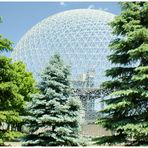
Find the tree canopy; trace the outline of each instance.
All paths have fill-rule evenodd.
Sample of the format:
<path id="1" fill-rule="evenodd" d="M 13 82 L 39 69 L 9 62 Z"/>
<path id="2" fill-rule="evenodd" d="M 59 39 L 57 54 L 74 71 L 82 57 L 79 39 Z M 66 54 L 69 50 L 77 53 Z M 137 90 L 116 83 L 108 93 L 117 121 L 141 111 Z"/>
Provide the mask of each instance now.
<path id="1" fill-rule="evenodd" d="M 4 56 L 0 56 L 0 145 L 3 145 L 5 140 L 10 140 L 18 137 L 23 134 L 21 134 L 18 130 L 18 125 L 20 125 L 23 121 L 21 117 L 21 116 L 25 114 L 26 111 L 25 108 L 26 101 L 30 101 L 30 94 L 35 92 L 36 90 L 35 85 L 35 81 L 31 73 L 26 71 L 25 65 L 21 62 L 12 62 L 12 59 L 8 58 Z M 13 49 L 12 46 L 12 42 L 0 35 L 0 51 L 10 51 Z"/>
<path id="2" fill-rule="evenodd" d="M 75 146 L 80 145 L 80 137 L 79 133 L 80 125 L 81 102 L 78 99 L 71 96 L 70 80 L 69 79 L 70 72 L 68 66 L 65 65 L 63 61 L 58 54 L 55 54 L 51 59 L 50 61 L 43 72 L 41 81 L 38 86 L 40 91 L 40 93 L 36 94 L 33 95 L 32 103 L 27 107 L 30 109 L 30 116 L 26 117 L 31 134 L 28 135 L 24 144 L 24 145 L 35 146 L 33 145 L 42 146 Z"/>
<path id="3" fill-rule="evenodd" d="M 103 88 L 109 90 L 109 94 L 104 101 L 106 105 L 105 109 L 101 111 L 104 115 L 101 119 L 98 119 L 98 124 L 100 124 L 107 129 L 112 131 L 112 136 L 108 136 L 104 137 L 98 139 L 98 144 L 106 143 L 111 144 L 121 143 L 127 145 L 143 145 L 148 144 L 148 135 L 147 137 L 148 129 L 148 2 L 126 2 L 121 4 L 122 11 L 120 15 L 115 18 L 111 25 L 113 30 L 113 34 L 116 35 L 116 39 L 109 45 L 113 53 L 109 56 L 109 60 L 116 66 L 106 71 L 106 75 L 112 79 L 102 84 Z"/>
<path id="4" fill-rule="evenodd" d="M 12 45 L 13 43 L 12 42 L 5 38 L 0 34 L 0 52 L 5 51 L 12 51 L 13 47 L 12 49 Z M 0 24 L 2 22 L 2 18 L 0 15 Z"/>
<path id="5" fill-rule="evenodd" d="M 12 139 L 8 137 L 10 136 L 11 138 L 11 133 L 14 133 L 15 130 L 16 132 L 18 136 L 18 125 L 22 123 L 23 121 L 21 117 L 23 115 L 25 115 L 26 111 L 25 109 L 26 101 L 30 101 L 30 93 L 34 93 L 36 90 L 35 86 L 35 82 L 33 78 L 31 73 L 27 72 L 26 71 L 24 64 L 20 62 L 12 63 L 12 60 L 9 58 L 2 56 L 0 56 L 0 127 L 1 131 L 0 132 L 0 137 L 1 135 L 2 139 L 7 140 Z M 13 134 L 14 136 L 15 137 L 15 134 Z"/>

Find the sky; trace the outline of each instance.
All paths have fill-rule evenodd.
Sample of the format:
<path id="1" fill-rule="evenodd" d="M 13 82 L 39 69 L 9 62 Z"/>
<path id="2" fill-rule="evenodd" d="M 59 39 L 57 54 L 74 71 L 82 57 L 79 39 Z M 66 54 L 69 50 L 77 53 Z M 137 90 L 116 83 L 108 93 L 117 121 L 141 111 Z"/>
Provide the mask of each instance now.
<path id="1" fill-rule="evenodd" d="M 0 2 L 0 16 L 2 16 L 3 20 L 3 21 L 0 25 L 0 34 L 12 41 L 13 43 L 14 48 L 15 46 L 23 35 L 36 24 L 45 18 L 46 18 L 51 15 L 64 11 L 74 9 L 100 9 L 118 15 L 120 12 L 120 5 L 116 2 Z M 5 55 L 10 56 L 10 52 Z"/>

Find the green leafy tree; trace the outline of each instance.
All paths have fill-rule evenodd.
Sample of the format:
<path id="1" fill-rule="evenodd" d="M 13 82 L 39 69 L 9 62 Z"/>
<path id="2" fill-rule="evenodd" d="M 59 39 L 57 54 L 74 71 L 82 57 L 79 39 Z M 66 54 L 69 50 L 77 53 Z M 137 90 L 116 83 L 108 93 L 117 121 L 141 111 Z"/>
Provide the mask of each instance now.
<path id="1" fill-rule="evenodd" d="M 12 42 L 5 38 L 1 35 L 0 36 L 0 51 L 12 51 Z"/>
<path id="2" fill-rule="evenodd" d="M 12 49 L 12 42 L 5 38 L 1 35 L 0 36 L 0 52 L 3 51 L 12 51 L 13 47 Z M 0 17 L 0 24 L 2 21 L 2 17 Z"/>
<path id="3" fill-rule="evenodd" d="M 7 112 L 3 110 L 8 102 L 5 102 L 3 96 L 4 93 L 9 91 L 11 90 L 12 92 L 10 94 L 11 98 L 14 94 L 15 96 L 15 90 L 14 92 L 15 87 L 12 91 L 12 84 L 10 87 L 7 82 L 7 84 L 2 83 L 2 77 L 0 77 L 0 128 L 1 126 L 0 131 L 0 145 L 4 145 L 3 139 L 5 131 L 4 133 L 4 129 L 3 131 L 2 126 L 5 122 L 5 121 L 9 119 L 6 119 L 6 116 L 13 117 L 15 113 L 14 111 L 14 113 L 10 111 L 7 111 Z M 4 36 L 0 35 L 0 51 L 11 51 L 12 49 L 12 42 L 11 42 L 7 39 L 2 37 Z M 0 61 L 0 69 L 2 68 L 3 64 L 4 61 Z M 18 114 L 15 116 L 17 119 L 15 120 L 20 121 L 20 119 L 18 119 L 18 115 Z M 2 18 L 0 16 L 0 23 L 2 22 Z M 2 73 L 2 70 L 0 70 L 0 73 Z M 11 120 L 10 118 L 9 120 Z M 5 106 L 2 106 L 3 105 Z"/>
<path id="4" fill-rule="evenodd" d="M 21 62 L 12 63 L 11 59 L 4 56 L 0 56 L 0 145 L 4 145 L 4 141 L 7 140 L 11 140 L 18 137 L 22 135 L 22 133 L 18 132 L 18 129 L 22 129 L 21 128 L 23 121 L 21 117 L 23 115 L 26 113 L 25 107 L 25 103 L 26 101 L 30 101 L 30 93 L 34 93 L 36 90 L 35 86 L 35 82 L 33 78 L 31 73 L 27 72 L 26 71 L 24 64 Z M 3 38 L 1 34 L 0 36 L 0 51 L 10 51 L 13 49 L 12 46 L 12 42 L 11 42 L 7 39 Z"/>
<path id="5" fill-rule="evenodd" d="M 112 136 L 105 136 L 98 139 L 98 144 L 106 144 L 104 143 L 113 144 L 120 143 L 128 145 L 141 145 L 148 144 L 148 2 L 126 2 L 121 4 L 122 11 L 120 15 L 115 18 L 111 25 L 113 29 L 113 33 L 118 37 L 109 45 L 112 51 L 112 55 L 109 56 L 109 59 L 112 63 L 117 65 L 117 66 L 107 70 L 106 75 L 112 78 L 112 80 L 106 82 L 102 85 L 104 89 L 109 90 L 109 94 L 104 101 L 105 101 L 106 105 L 105 109 L 101 112 L 105 115 L 100 119 L 97 122 L 107 129 L 112 131 Z"/>
<path id="6" fill-rule="evenodd" d="M 75 146 L 80 145 L 79 136 L 80 125 L 79 121 L 81 120 L 79 119 L 81 107 L 81 102 L 77 99 L 69 95 L 71 93 L 69 76 L 70 74 L 69 69 L 68 67 L 64 65 L 63 61 L 58 54 L 55 54 L 51 59 L 49 63 L 45 69 L 42 75 L 42 79 L 40 83 L 39 84 L 39 90 L 42 92 L 39 94 L 34 94 L 33 97 L 32 102 L 28 107 L 30 110 L 30 116 L 26 117 L 28 124 L 30 128 L 30 134 L 26 138 L 24 145 L 35 146 L 33 145 L 48 146 Z"/>
<path id="7" fill-rule="evenodd" d="M 37 90 L 36 86 L 36 83 L 33 77 L 31 72 L 27 72 L 26 69 L 25 65 L 21 62 L 16 62 L 14 63 L 13 64 L 15 78 L 14 76 L 12 80 L 13 82 L 13 84 L 17 85 L 18 89 L 18 93 L 22 96 L 23 96 L 24 104 L 19 111 L 20 116 L 24 116 L 28 114 L 28 110 L 26 108 L 26 103 L 30 101 L 31 101 L 31 94 L 39 91 Z M 22 122 L 18 124 L 17 125 L 17 131 L 22 131 L 22 127 L 24 124 L 25 123 L 23 119 Z"/>
<path id="8" fill-rule="evenodd" d="M 29 95 L 30 93 L 34 93 L 36 90 L 35 86 L 35 82 L 33 78 L 31 73 L 27 72 L 26 73 L 25 66 L 20 62 L 12 63 L 11 59 L 4 56 L 0 56 L 0 138 L 4 140 L 2 141 L 9 140 L 13 137 L 13 139 L 21 135 L 23 135 L 17 131 L 21 132 L 21 128 L 23 123 L 21 116 L 25 115 L 26 113 L 25 107 L 26 101 L 30 101 L 30 97 Z"/>

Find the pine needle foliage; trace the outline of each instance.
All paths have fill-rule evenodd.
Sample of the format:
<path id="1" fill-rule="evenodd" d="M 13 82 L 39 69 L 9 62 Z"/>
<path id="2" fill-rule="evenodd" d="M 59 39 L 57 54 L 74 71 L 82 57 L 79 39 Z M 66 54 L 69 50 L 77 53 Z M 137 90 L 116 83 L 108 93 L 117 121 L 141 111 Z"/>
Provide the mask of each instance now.
<path id="1" fill-rule="evenodd" d="M 80 129 L 80 122 L 79 124 L 80 119 L 81 103 L 78 99 L 71 96 L 70 80 L 69 78 L 70 74 L 69 67 L 65 65 L 63 61 L 58 54 L 55 54 L 51 59 L 50 61 L 43 72 L 41 81 L 38 86 L 40 91 L 39 95 L 38 93 L 33 95 L 32 103 L 27 106 L 30 110 L 30 115 L 26 117 L 25 117 L 30 128 L 30 133 L 25 139 L 24 145 L 33 146 L 76 146 L 80 145 L 80 137 L 79 133 Z"/>
<path id="2" fill-rule="evenodd" d="M 110 136 L 99 138 L 98 143 L 101 144 L 113 144 L 136 145 L 148 145 L 148 2 L 125 2 L 121 4 L 122 11 L 120 15 L 115 18 L 111 25 L 113 30 L 113 34 L 118 37 L 109 45 L 113 53 L 109 56 L 109 60 L 114 64 L 117 64 L 117 66 L 113 68 L 107 70 L 106 75 L 113 79 L 102 84 L 103 88 L 109 90 L 108 98 L 104 100 L 106 104 L 106 108 L 101 111 L 104 115 L 101 119 L 98 119 L 97 123 L 100 124 L 107 129 L 112 131 L 112 136 Z"/>

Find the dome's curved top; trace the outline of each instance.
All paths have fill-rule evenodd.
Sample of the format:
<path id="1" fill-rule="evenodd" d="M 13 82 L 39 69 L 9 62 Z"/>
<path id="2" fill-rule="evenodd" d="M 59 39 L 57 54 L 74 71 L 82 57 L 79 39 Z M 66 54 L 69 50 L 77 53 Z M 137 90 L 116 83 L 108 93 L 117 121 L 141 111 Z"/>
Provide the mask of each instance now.
<path id="1" fill-rule="evenodd" d="M 54 53 L 58 52 L 62 57 L 66 63 L 71 65 L 72 69 L 72 75 L 73 79 L 80 79 L 80 81 L 85 81 L 87 73 L 92 73 L 90 74 L 95 75 L 96 83 L 99 84 L 105 79 L 104 74 L 106 67 L 110 66 L 110 64 L 105 57 L 109 54 L 108 45 L 113 38 L 111 34 L 111 28 L 107 25 L 113 19 L 115 15 L 104 11 L 91 9 L 77 9 L 73 10 L 62 12 L 48 17 L 37 24 L 33 27 L 21 38 L 12 54 L 12 58 L 15 60 L 22 60 L 27 66 L 28 70 L 33 72 L 34 76 L 37 77 L 44 67 L 49 60 L 49 59 Z"/>

